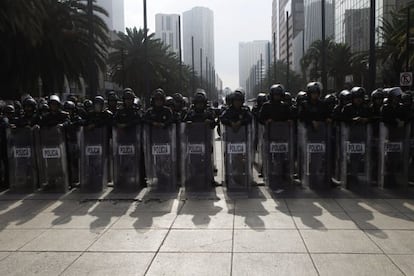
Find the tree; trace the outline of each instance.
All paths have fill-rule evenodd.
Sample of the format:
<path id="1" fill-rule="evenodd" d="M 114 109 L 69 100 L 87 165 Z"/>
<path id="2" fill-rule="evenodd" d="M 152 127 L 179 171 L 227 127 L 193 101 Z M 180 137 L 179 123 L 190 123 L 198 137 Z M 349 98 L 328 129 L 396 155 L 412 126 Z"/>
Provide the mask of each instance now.
<path id="1" fill-rule="evenodd" d="M 0 70 L 0 79 L 3 85 L 3 97 L 10 98 L 22 93 L 37 91 L 41 80 L 43 93 L 62 92 L 65 80 L 79 82 L 81 77 L 87 78 L 90 72 L 88 67 L 89 49 L 88 32 L 89 28 L 86 2 L 81 0 L 63 0 L 59 1 L 53 0 L 17 0 L 15 1 L 2 1 L 0 8 L 0 15 L 9 14 L 0 20 L 0 35 L 6 39 L 2 44 L 0 61 L 4 61 Z M 109 43 L 108 30 L 104 22 L 96 13 L 107 15 L 106 11 L 94 4 L 93 28 L 94 32 L 94 58 L 95 77 L 98 70 L 104 70 L 106 65 L 107 48 Z"/>
<path id="2" fill-rule="evenodd" d="M 272 63 L 266 74 L 266 76 L 262 82 L 262 89 L 259 84 L 255 87 L 256 94 L 262 92 L 267 92 L 271 85 L 278 83 L 282 84 L 295 96 L 299 91 L 303 90 L 306 84 L 304 79 L 300 75 L 293 71 L 289 69 L 289 87 L 286 87 L 286 82 L 287 78 L 286 71 L 287 65 L 285 62 L 279 60 L 276 62 L 276 79 L 274 78 L 275 74 L 274 75 L 275 64 Z"/>
<path id="3" fill-rule="evenodd" d="M 328 76 L 333 77 L 335 86 L 334 89 L 339 90 L 343 88 L 346 76 L 352 74 L 352 65 L 353 55 L 351 52 L 350 47 L 342 43 L 335 43 L 333 40 L 329 39 L 326 44 L 326 50 L 327 60 L 326 65 Z M 322 40 L 318 40 L 313 42 L 301 61 L 302 72 L 308 81 L 317 80 L 321 78 L 322 58 L 321 52 L 322 52 Z"/>
<path id="4" fill-rule="evenodd" d="M 406 65 L 407 55 L 412 69 L 412 65 L 414 62 L 414 51 L 410 51 L 408 55 L 406 42 L 407 36 L 407 9 L 410 9 L 411 13 L 411 22 L 414 22 L 414 18 L 413 14 L 414 10 L 414 2 L 411 2 L 408 6 L 400 10 L 391 12 L 389 19 L 383 19 L 380 27 L 379 28 L 379 35 L 382 42 L 377 51 L 377 57 L 380 61 L 382 68 L 382 76 L 385 85 L 399 85 L 399 73 L 406 70 L 405 65 Z M 411 24 L 410 31 L 411 35 L 414 30 L 414 26 Z"/>
<path id="5" fill-rule="evenodd" d="M 147 70 L 147 76 L 150 81 L 150 90 L 152 91 L 159 87 L 170 93 L 181 92 L 188 95 L 191 85 L 192 74 L 190 69 L 187 65 L 182 67 L 182 78 L 183 91 L 180 91 L 180 62 L 176 55 L 170 51 L 168 47 L 163 44 L 161 40 L 155 39 L 153 33 L 147 36 L 148 52 L 148 68 L 145 68 L 145 62 L 144 49 L 145 37 L 143 29 L 132 28 L 134 29 L 126 28 L 126 34 L 118 33 L 119 39 L 112 44 L 113 50 L 109 56 L 110 73 L 114 82 L 120 85 L 124 83 L 127 87 L 131 87 L 139 96 L 149 96 L 144 94 L 145 88 L 144 70 Z"/>

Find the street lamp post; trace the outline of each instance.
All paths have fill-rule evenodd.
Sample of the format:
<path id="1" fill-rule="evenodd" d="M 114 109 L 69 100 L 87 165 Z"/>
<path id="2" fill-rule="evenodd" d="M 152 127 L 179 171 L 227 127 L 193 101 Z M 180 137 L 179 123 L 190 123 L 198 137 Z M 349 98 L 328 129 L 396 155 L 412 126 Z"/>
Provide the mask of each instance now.
<path id="1" fill-rule="evenodd" d="M 88 63 L 89 69 L 89 92 L 90 96 L 92 96 L 96 95 L 97 91 L 96 78 L 96 72 L 94 63 L 95 63 L 94 57 L 95 55 L 94 41 L 93 14 L 93 0 L 88 0 L 87 5 L 88 25 L 88 29 L 89 51 L 89 59 Z"/>
<path id="2" fill-rule="evenodd" d="M 147 102 L 149 103 L 150 95 L 150 87 L 149 76 L 150 76 L 148 68 L 148 37 L 147 18 L 147 1 L 143 0 L 143 5 L 144 25 L 144 68 L 145 88 L 145 94 L 147 98 Z"/>
<path id="3" fill-rule="evenodd" d="M 322 22 L 322 70 L 322 84 L 324 93 L 326 93 L 327 89 L 327 79 L 326 60 L 326 21 L 325 4 L 325 0 L 321 0 L 321 4 Z"/>
<path id="4" fill-rule="evenodd" d="M 371 0 L 370 3 L 370 38 L 369 59 L 369 90 L 372 91 L 375 89 L 376 77 L 376 51 L 375 49 L 376 45 L 375 40 L 376 24 L 375 20 L 376 4 L 376 0 Z"/>

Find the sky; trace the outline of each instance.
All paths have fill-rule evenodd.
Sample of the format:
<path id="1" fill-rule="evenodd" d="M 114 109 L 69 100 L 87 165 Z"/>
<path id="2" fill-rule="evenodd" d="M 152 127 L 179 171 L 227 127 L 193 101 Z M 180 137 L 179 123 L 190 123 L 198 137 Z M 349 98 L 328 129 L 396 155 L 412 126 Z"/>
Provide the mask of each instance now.
<path id="1" fill-rule="evenodd" d="M 214 11 L 215 39 L 215 50 L 216 70 L 223 82 L 224 87 L 229 87 L 233 89 L 239 87 L 238 76 L 238 48 L 239 42 L 244 42 L 256 40 L 271 40 L 271 30 L 272 0 L 147 0 L 148 27 L 151 32 L 155 32 L 155 14 L 160 13 L 175 13 L 180 14 L 197 6 L 207 7 Z M 126 27 L 143 27 L 143 0 L 125 0 L 125 19 Z"/>

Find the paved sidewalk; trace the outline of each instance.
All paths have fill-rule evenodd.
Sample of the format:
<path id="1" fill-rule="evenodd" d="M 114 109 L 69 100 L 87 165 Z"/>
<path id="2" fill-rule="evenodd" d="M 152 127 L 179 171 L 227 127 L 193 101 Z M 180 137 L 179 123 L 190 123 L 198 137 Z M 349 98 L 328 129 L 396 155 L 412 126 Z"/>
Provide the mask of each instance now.
<path id="1" fill-rule="evenodd" d="M 273 199 L 262 186 L 257 193 L 262 196 L 254 198 L 228 198 L 219 187 L 214 195 L 205 195 L 200 198 L 189 198 L 184 195 L 172 195 L 172 199 L 156 200 L 142 194 L 132 195 L 117 194 L 110 190 L 101 195 L 87 195 L 74 192 L 64 196 L 49 194 L 38 194 L 25 196 L 0 194 L 0 275 L 230 275 L 410 275 L 414 275 L 414 200 L 400 199 L 361 199 L 355 196 L 331 197 L 314 196 Z"/>

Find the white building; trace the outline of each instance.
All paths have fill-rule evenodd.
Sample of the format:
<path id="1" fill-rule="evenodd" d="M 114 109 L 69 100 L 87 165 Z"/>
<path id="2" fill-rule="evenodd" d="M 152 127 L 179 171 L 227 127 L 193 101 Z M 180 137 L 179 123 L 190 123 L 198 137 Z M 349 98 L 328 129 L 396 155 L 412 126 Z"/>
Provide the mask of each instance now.
<path id="1" fill-rule="evenodd" d="M 194 70 L 198 76 L 205 80 L 206 80 L 206 72 L 211 72 L 211 68 L 215 68 L 214 43 L 214 15 L 212 10 L 204 7 L 196 7 L 183 13 L 183 59 L 184 63 L 192 67 L 193 60 L 192 57 L 192 37 L 194 41 Z"/>
<path id="2" fill-rule="evenodd" d="M 270 65 L 270 51 L 271 49 L 270 42 L 266 40 L 259 40 L 261 41 L 243 42 L 239 42 L 239 86 L 245 88 L 247 97 L 254 97 L 253 93 L 255 86 L 260 85 L 261 82 L 266 76 L 267 71 Z"/>
<path id="3" fill-rule="evenodd" d="M 164 44 L 170 47 L 170 50 L 178 55 L 180 48 L 179 42 L 180 44 L 179 37 L 180 33 L 179 32 L 179 14 L 156 14 L 155 19 L 156 19 L 155 30 L 155 38 L 162 40 Z"/>
<path id="4" fill-rule="evenodd" d="M 107 25 L 109 30 L 112 31 L 116 31 L 125 32 L 125 23 L 124 4 L 124 0 L 97 0 L 96 4 L 102 7 L 108 12 L 108 16 L 102 16 L 103 19 Z"/>

